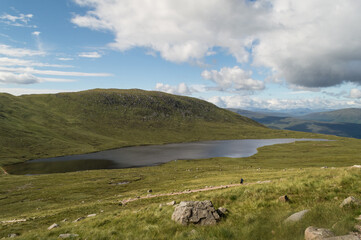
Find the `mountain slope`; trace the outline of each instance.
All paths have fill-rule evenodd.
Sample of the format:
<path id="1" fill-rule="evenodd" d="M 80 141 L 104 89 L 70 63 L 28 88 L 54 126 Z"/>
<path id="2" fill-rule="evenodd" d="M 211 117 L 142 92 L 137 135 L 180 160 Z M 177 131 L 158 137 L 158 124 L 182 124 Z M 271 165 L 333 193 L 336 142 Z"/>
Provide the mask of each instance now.
<path id="1" fill-rule="evenodd" d="M 280 129 L 296 131 L 307 132 L 340 136 L 344 137 L 361 138 L 361 124 L 354 123 L 340 122 L 326 122 L 307 120 L 301 118 L 276 116 L 271 115 L 267 115 L 267 114 L 238 109 L 229 109 L 239 114 L 250 118 L 268 127 L 275 129 Z"/>
<path id="2" fill-rule="evenodd" d="M 301 117 L 302 119 L 319 121 L 330 122 L 354 123 L 361 124 L 361 109 L 359 108 L 351 108 L 347 109 L 344 109 L 332 111 L 324 112 L 313 113 L 305 115 Z"/>
<path id="3" fill-rule="evenodd" d="M 220 108 L 208 102 L 193 98 L 140 90 L 96 89 L 82 92 L 35 95 L 26 95 L 18 97 L 7 94 L 0 94 L 0 164 L 4 164 L 22 161 L 30 159 L 96 151 L 124 146 L 135 145 L 219 139 L 246 138 L 253 138 L 260 135 L 264 137 L 272 131 L 250 119 Z"/>

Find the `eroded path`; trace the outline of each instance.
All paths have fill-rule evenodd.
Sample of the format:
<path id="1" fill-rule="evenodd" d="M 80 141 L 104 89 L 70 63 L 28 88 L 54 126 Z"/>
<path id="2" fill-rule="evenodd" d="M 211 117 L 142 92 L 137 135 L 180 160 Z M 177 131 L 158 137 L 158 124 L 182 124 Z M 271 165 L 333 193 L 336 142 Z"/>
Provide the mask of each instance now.
<path id="1" fill-rule="evenodd" d="M 263 184 L 272 182 L 269 180 L 265 180 L 267 181 L 259 181 L 250 183 L 236 184 L 225 185 L 215 186 L 198 189 L 189 190 L 178 192 L 167 193 L 150 195 L 150 194 L 146 196 L 142 196 L 134 198 L 125 199 L 120 202 L 123 204 L 143 199 L 147 199 L 152 198 L 167 196 L 172 196 L 186 194 L 198 192 L 202 192 L 207 191 L 221 189 L 239 186 L 244 186 L 258 184 Z"/>

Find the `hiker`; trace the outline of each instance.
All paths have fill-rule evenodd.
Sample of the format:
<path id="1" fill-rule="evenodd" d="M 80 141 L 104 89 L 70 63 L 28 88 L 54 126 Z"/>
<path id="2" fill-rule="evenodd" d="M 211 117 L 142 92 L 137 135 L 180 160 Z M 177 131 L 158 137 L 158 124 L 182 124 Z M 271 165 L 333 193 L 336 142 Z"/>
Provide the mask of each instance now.
<path id="1" fill-rule="evenodd" d="M 243 184 L 243 180 L 244 182 L 243 178 L 241 178 L 240 183 L 241 184 Z"/>

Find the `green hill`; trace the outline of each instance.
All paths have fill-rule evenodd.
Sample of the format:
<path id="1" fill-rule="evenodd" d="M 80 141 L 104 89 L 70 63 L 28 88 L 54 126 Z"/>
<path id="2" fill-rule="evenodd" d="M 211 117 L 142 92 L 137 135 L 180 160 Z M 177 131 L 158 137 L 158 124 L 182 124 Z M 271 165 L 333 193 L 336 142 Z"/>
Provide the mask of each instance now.
<path id="1" fill-rule="evenodd" d="M 252 119 L 268 127 L 275 129 L 281 129 L 294 131 L 307 132 L 322 134 L 334 135 L 344 137 L 361 138 L 361 124 L 354 123 L 348 122 L 340 122 L 332 121 L 325 122 L 310 120 L 303 119 L 303 117 L 299 117 L 277 116 L 270 113 L 270 114 L 254 112 L 240 109 L 228 109 L 241 115 Z M 339 110 L 338 113 L 347 112 L 351 112 L 344 110 Z M 314 115 L 318 116 L 319 112 Z M 343 118 L 346 119 L 347 115 Z"/>
<path id="2" fill-rule="evenodd" d="M 348 109 L 342 109 L 333 111 L 323 112 L 313 113 L 302 116 L 302 119 L 312 120 L 330 122 L 354 123 L 361 124 L 361 109 L 359 108 L 350 108 Z"/>
<path id="3" fill-rule="evenodd" d="M 1 148 L 0 157 L 0 165 L 23 161 L 30 159 L 89 152 L 132 145 L 155 144 L 204 140 L 223 139 L 267 137 L 272 131 L 252 120 L 229 111 L 219 108 L 212 104 L 195 98 L 186 97 L 157 92 L 138 90 L 96 89 L 82 92 L 51 94 L 14 96 L 7 94 L 0 94 L 0 144 Z"/>

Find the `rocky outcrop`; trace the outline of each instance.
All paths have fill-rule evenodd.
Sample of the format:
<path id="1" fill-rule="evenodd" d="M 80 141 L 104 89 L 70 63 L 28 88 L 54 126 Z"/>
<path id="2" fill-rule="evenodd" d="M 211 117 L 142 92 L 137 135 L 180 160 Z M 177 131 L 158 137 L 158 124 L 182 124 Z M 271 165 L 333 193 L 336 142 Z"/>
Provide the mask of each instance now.
<path id="1" fill-rule="evenodd" d="M 307 210 L 305 210 L 298 212 L 295 213 L 288 217 L 284 222 L 286 223 L 290 223 L 299 221 L 304 217 L 307 212 L 309 212 L 309 210 L 305 209 Z"/>
<path id="2" fill-rule="evenodd" d="M 208 200 L 204 201 L 197 201 L 181 202 L 175 209 L 172 216 L 172 220 L 173 220 L 184 225 L 190 224 L 190 223 L 194 224 L 205 225 L 213 225 L 217 223 L 220 219 L 219 215 L 213 206 L 212 202 Z"/>
<path id="3" fill-rule="evenodd" d="M 307 228 L 306 227 L 305 234 L 305 240 L 322 240 L 327 238 L 334 237 L 334 233 L 330 230 L 329 229 L 319 228 L 311 226 Z"/>
<path id="4" fill-rule="evenodd" d="M 356 235 L 350 234 L 349 235 L 339 236 L 327 238 L 322 239 L 324 240 L 360 240 L 361 238 L 361 237 Z"/>
<path id="5" fill-rule="evenodd" d="M 357 205 L 357 206 L 361 205 L 361 201 L 352 196 L 347 197 L 349 198 L 344 199 L 342 203 L 341 202 L 340 207 L 350 206 L 353 205 Z"/>

